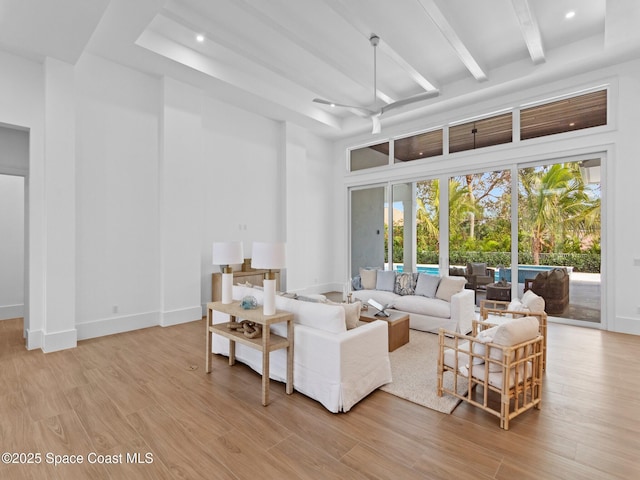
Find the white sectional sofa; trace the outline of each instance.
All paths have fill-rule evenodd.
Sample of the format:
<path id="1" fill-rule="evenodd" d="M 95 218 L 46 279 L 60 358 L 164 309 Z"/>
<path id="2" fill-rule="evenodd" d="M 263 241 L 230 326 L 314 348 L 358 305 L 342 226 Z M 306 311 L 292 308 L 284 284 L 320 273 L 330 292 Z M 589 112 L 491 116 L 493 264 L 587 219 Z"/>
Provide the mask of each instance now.
<path id="1" fill-rule="evenodd" d="M 366 304 L 370 298 L 383 305 L 392 305 L 390 310 L 409 314 L 410 328 L 435 333 L 441 328 L 467 335 L 472 329 L 472 322 L 477 316 L 475 312 L 475 296 L 473 291 L 464 289 L 466 281 L 465 277 L 449 276 L 441 277 L 427 274 L 397 273 L 392 271 L 361 269 L 360 275 L 352 281 L 352 296 Z"/>
<path id="2" fill-rule="evenodd" d="M 388 327 L 385 321 L 374 321 L 348 330 L 345 317 L 345 307 L 335 304 L 315 303 L 276 296 L 276 309 L 294 313 L 294 389 L 318 401 L 331 412 L 347 412 L 358 402 L 380 386 L 391 382 L 391 371 L 388 350 Z M 236 343 L 236 359 L 246 364 L 261 374 L 262 362 L 260 351 Z M 271 352 L 270 361 L 270 379 L 286 382 L 286 349 Z M 254 296 L 261 306 L 264 293 L 260 290 L 243 286 L 233 286 L 233 300 L 239 300 L 248 295 Z M 213 335 L 212 353 L 229 355 L 229 340 L 218 335 Z M 286 323 L 271 326 L 272 333 L 286 337 Z M 213 323 L 228 322 L 228 315 L 214 311 Z"/>

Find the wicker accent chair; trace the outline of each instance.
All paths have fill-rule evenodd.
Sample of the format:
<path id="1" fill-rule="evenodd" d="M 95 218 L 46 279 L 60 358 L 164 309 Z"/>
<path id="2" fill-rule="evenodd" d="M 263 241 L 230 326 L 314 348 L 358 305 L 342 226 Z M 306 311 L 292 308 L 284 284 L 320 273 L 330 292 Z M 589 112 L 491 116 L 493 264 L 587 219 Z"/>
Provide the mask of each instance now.
<path id="1" fill-rule="evenodd" d="M 441 329 L 439 333 L 438 374 L 437 394 L 441 396 L 446 393 L 477 407 L 499 418 L 501 428 L 508 431 L 510 421 L 517 416 L 533 408 L 540 409 L 542 393 L 543 338 L 539 333 L 539 326 L 536 317 L 520 317 L 490 330 L 481 332 L 475 337 Z M 491 326 L 475 320 L 479 325 L 473 328 L 479 329 Z M 445 386 L 445 378 L 450 376 L 452 381 L 451 387 Z M 461 386 L 466 385 L 466 393 Z"/>
<path id="2" fill-rule="evenodd" d="M 509 310 L 510 302 L 494 300 L 481 300 L 480 309 L 480 322 L 473 323 L 472 335 L 475 336 L 479 333 L 479 330 L 488 328 L 488 325 L 500 325 L 513 319 L 525 315 L 538 317 L 540 331 L 539 332 L 543 337 L 543 370 L 546 370 L 547 362 L 547 314 L 544 310 L 544 308 L 539 311 L 528 311 L 525 313 L 519 310 Z"/>

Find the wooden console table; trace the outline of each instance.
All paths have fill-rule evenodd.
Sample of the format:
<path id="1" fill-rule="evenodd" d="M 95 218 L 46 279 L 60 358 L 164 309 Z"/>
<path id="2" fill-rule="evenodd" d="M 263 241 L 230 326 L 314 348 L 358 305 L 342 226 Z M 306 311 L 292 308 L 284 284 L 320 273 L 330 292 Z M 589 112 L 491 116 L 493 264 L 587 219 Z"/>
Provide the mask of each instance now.
<path id="1" fill-rule="evenodd" d="M 293 321 L 293 314 L 279 310 L 273 315 L 264 316 L 262 308 L 246 310 L 241 307 L 239 302 L 234 302 L 230 304 L 224 304 L 220 302 L 209 302 L 207 306 L 206 347 L 206 354 L 205 369 L 206 373 L 211 373 L 212 343 L 212 334 L 218 334 L 229 339 L 229 366 L 235 365 L 235 344 L 238 342 L 262 352 L 262 404 L 265 406 L 269 404 L 269 355 L 271 351 L 287 348 L 286 394 L 291 394 L 293 390 L 293 352 L 294 344 Z M 228 328 L 228 324 L 237 322 L 239 317 L 262 325 L 262 336 L 257 338 L 249 338 L 242 332 Z M 270 325 L 280 322 L 287 322 L 287 338 L 270 333 Z M 213 310 L 230 315 L 230 322 L 213 324 Z"/>
<path id="2" fill-rule="evenodd" d="M 237 271 L 233 271 L 233 284 L 244 283 L 249 283 L 255 286 L 262 286 L 263 284 L 264 275 L 268 270 L 249 269 L 247 270 Z M 212 273 L 212 301 L 215 302 L 222 300 L 221 292 L 222 278 L 222 273 Z M 274 270 L 276 282 L 276 291 L 280 290 L 280 270 Z"/>

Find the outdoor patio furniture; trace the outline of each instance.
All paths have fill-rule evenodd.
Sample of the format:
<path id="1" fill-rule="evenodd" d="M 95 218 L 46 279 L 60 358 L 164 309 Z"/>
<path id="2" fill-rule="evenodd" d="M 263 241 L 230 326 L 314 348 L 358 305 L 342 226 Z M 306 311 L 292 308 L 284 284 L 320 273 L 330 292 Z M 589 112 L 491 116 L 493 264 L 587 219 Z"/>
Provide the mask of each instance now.
<path id="1" fill-rule="evenodd" d="M 491 268 L 488 268 L 486 263 L 468 263 L 466 269 L 465 276 L 468 282 L 465 288 L 472 289 L 477 293 L 478 290 L 485 290 L 487 285 L 495 281 L 495 270 Z"/>
<path id="2" fill-rule="evenodd" d="M 538 273 L 536 277 L 532 280 L 528 279 L 525 280 L 524 291 L 531 290 L 538 295 L 544 298 L 545 302 L 545 311 L 549 314 L 562 314 L 569 302 L 569 272 L 564 268 L 554 268 L 553 270 Z"/>

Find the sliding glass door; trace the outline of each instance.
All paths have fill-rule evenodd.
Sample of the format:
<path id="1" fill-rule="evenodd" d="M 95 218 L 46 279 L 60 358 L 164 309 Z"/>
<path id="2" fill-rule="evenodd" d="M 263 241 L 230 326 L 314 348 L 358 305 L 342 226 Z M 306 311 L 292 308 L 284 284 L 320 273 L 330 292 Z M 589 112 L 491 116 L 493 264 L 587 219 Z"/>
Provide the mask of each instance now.
<path id="1" fill-rule="evenodd" d="M 467 277 L 467 288 L 475 290 L 477 306 L 484 300 L 510 300 L 530 289 L 544 297 L 549 315 L 565 319 L 599 323 L 601 304 L 600 266 L 601 262 L 601 197 L 600 170 L 602 158 L 596 156 L 578 161 L 551 162 L 521 166 L 514 165 L 508 169 L 470 173 L 437 178 L 355 188 L 351 189 L 351 275 L 357 275 L 360 268 L 376 268 L 447 275 L 461 275 Z M 441 223 L 441 200 L 446 202 L 448 219 Z M 439 265 L 448 265 L 449 271 L 439 272 Z M 447 192 L 441 192 L 441 186 L 446 184 Z"/>
<path id="2" fill-rule="evenodd" d="M 492 284 L 504 277 L 511 261 L 511 171 L 506 169 L 497 171 L 467 174 L 449 178 L 449 273 L 453 275 L 463 275 L 467 277 L 467 287 L 476 291 L 477 304 L 486 294 L 487 285 Z M 492 298 L 496 300 L 510 298 L 511 294 L 504 291 L 501 298 Z M 498 291 L 494 289 L 489 295 Z"/>
<path id="3" fill-rule="evenodd" d="M 368 188 L 352 189 L 350 193 L 351 215 L 351 276 L 359 275 L 359 268 L 383 268 L 386 262 L 385 237 L 385 226 L 386 222 L 385 209 L 386 186 L 373 186 Z"/>
<path id="4" fill-rule="evenodd" d="M 519 229 L 518 260 L 519 267 L 518 280 L 520 291 L 531 289 L 537 293 L 544 292 L 547 313 L 556 317 L 600 323 L 601 214 L 600 158 L 590 158 L 579 161 L 556 163 L 520 168 L 518 172 Z"/>

